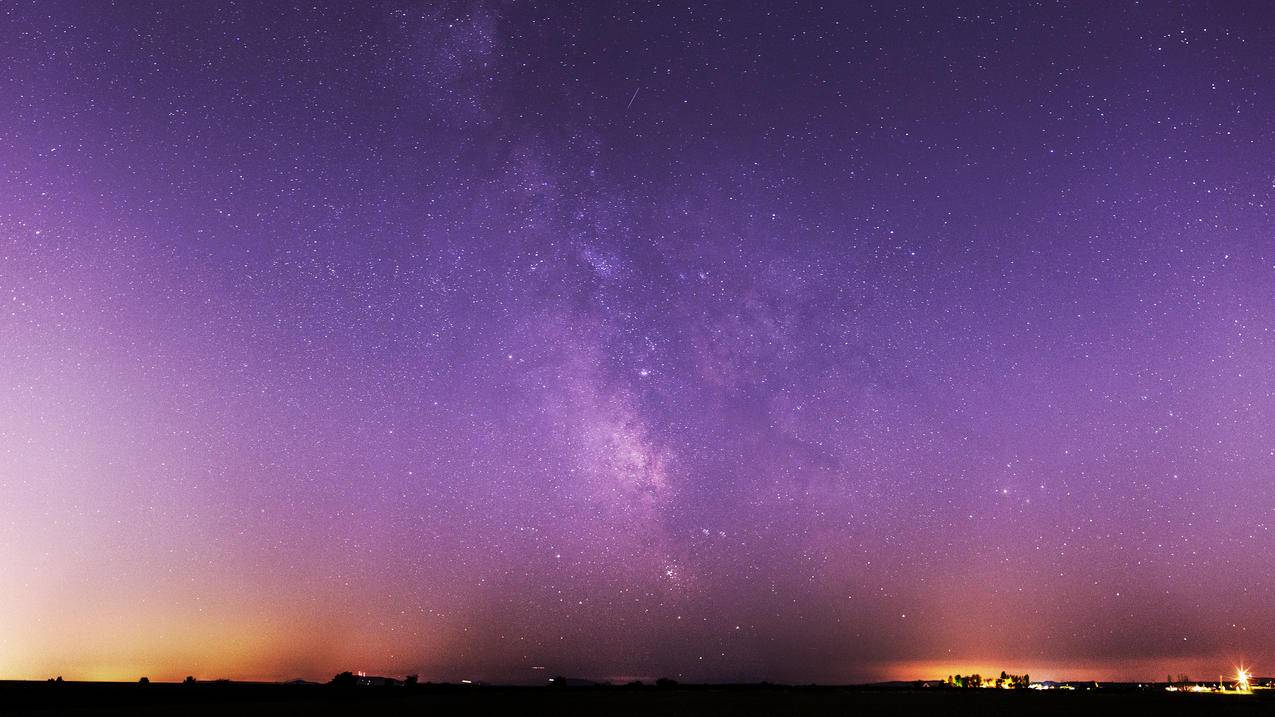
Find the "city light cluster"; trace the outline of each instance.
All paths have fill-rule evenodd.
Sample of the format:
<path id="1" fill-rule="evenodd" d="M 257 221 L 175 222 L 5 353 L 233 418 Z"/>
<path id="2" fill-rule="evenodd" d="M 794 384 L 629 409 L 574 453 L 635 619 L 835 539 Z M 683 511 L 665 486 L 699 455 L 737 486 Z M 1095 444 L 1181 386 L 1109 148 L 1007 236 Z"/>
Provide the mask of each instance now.
<path id="1" fill-rule="evenodd" d="M 1185 684 L 1191 681 L 1183 676 L 1178 682 L 1167 685 L 1166 690 L 1172 692 L 1204 693 L 1219 694 L 1251 694 L 1256 690 L 1266 690 L 1272 687 L 1269 680 L 1255 681 L 1250 669 L 1244 667 L 1238 667 L 1230 680 L 1220 677 L 1216 683 L 1199 683 Z"/>

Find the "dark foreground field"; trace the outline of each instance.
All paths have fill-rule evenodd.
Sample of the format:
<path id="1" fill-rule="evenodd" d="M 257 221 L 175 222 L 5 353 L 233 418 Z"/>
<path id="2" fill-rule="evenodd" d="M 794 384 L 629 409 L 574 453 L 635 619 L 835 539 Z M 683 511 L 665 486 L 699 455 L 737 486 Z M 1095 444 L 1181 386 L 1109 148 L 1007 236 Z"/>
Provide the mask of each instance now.
<path id="1" fill-rule="evenodd" d="M 249 717 L 260 715 L 355 715 L 362 716 L 478 714 L 629 715 L 1075 715 L 1094 717 L 1098 715 L 1275 715 L 1275 693 L 1246 696 L 1173 694 L 1161 691 L 1017 692 L 987 690 L 897 689 L 757 686 L 642 688 L 591 688 L 422 686 L 411 690 L 400 688 L 364 688 L 342 689 L 308 685 L 216 684 L 179 685 L 0 683 L 0 714 L 54 714 L 175 715 Z"/>

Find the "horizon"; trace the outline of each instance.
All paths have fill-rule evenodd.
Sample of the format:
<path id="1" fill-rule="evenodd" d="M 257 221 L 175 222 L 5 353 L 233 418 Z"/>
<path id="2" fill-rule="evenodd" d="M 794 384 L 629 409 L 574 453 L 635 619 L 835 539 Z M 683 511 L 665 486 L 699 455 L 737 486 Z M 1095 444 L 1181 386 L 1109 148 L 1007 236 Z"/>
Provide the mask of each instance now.
<path id="1" fill-rule="evenodd" d="M 546 674 L 668 677 L 684 682 L 863 683 L 980 671 L 1135 682 L 1246 665 L 1275 675 L 1275 200 L 1274 7 L 873 3 L 545 3 L 484 0 L 282 3 L 42 0 L 0 15 L 0 261 L 0 677 L 199 677 L 326 680 L 343 671 L 501 682 Z"/>
<path id="2" fill-rule="evenodd" d="M 666 675 L 653 676 L 631 675 L 603 677 L 584 675 L 561 675 L 548 671 L 536 673 L 545 677 L 539 681 L 489 681 L 481 678 L 429 679 L 417 674 L 395 674 L 345 670 L 327 678 L 296 676 L 289 678 L 237 678 L 188 675 L 170 678 L 154 678 L 149 675 L 96 679 L 74 679 L 61 674 L 43 678 L 20 678 L 0 677 L 0 683 L 38 683 L 113 684 L 117 685 L 136 684 L 144 679 L 146 684 L 203 684 L 226 683 L 284 685 L 300 682 L 311 685 L 326 685 L 344 673 L 360 677 L 387 678 L 401 681 L 415 677 L 421 686 L 525 687 L 552 686 L 555 678 L 585 681 L 597 687 L 656 686 L 658 681 L 671 680 L 674 685 L 687 687 L 710 686 L 749 686 L 766 685 L 796 687 L 864 687 L 916 683 L 941 683 L 955 676 L 979 675 L 994 678 L 1001 673 L 1031 677 L 1031 683 L 1068 684 L 1151 685 L 1193 684 L 1234 682 L 1237 667 L 1212 676 L 1192 676 L 1186 673 L 1165 675 L 1174 679 L 1120 679 L 1102 680 L 1091 677 L 1037 677 L 1028 671 L 1017 673 L 999 668 L 957 670 L 938 677 L 920 677 L 837 683 L 829 682 L 780 682 L 768 680 L 734 680 L 680 681 Z M 1275 676 L 1269 676 L 1248 671 L 1249 679 L 1256 681 L 1275 680 Z"/>
<path id="3" fill-rule="evenodd" d="M 1041 666 L 1037 670 L 1021 664 L 1001 665 L 990 662 L 950 663 L 929 662 L 923 667 L 899 666 L 879 676 L 844 682 L 792 681 L 758 678 L 686 680 L 681 673 L 644 674 L 640 672 L 604 675 L 556 671 L 547 666 L 534 666 L 520 678 L 514 668 L 485 674 L 441 670 L 430 674 L 415 670 L 340 669 L 329 675 L 310 674 L 274 675 L 203 675 L 180 670 L 137 673 L 90 671 L 91 677 L 86 678 L 76 673 L 58 672 L 42 676 L 0 676 L 0 682 L 47 682 L 57 677 L 69 682 L 128 684 L 144 677 L 155 683 L 182 683 L 188 676 L 202 682 L 225 681 L 281 685 L 297 679 L 325 685 L 334 675 L 345 672 L 402 679 L 408 676 L 416 676 L 422 684 L 459 684 L 468 682 L 496 686 L 534 686 L 548 683 L 551 677 L 560 676 L 592 680 L 611 685 L 622 685 L 633 682 L 652 684 L 659 678 L 674 679 L 686 685 L 744 685 L 766 683 L 778 685 L 865 686 L 874 684 L 941 681 L 953 675 L 995 675 L 1002 673 L 1029 675 L 1034 682 L 1081 683 L 1090 682 L 1124 684 L 1227 681 L 1240 669 L 1245 669 L 1256 679 L 1275 677 L 1275 669 L 1268 674 L 1244 661 L 1193 663 L 1195 670 L 1185 668 L 1186 663 L 1157 663 L 1160 673 L 1150 672 L 1155 666 L 1145 663 L 1134 669 L 1099 674 L 1094 667 Z"/>

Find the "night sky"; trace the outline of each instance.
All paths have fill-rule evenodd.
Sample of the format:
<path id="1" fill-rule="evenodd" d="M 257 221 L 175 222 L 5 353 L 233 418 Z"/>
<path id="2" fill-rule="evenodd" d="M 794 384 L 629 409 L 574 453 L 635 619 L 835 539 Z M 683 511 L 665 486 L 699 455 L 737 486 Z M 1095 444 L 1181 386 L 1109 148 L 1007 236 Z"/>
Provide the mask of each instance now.
<path id="1" fill-rule="evenodd" d="M 168 2 L 36 2 L 0 7 L 0 678 L 324 679 L 346 669 L 435 680 L 544 681 L 556 673 L 590 678 L 849 682 L 1007 669 L 1040 678 L 1161 679 L 1171 671 L 1208 679 L 1242 662 L 1275 673 L 1275 11 L 1263 3 L 938 3 Z"/>

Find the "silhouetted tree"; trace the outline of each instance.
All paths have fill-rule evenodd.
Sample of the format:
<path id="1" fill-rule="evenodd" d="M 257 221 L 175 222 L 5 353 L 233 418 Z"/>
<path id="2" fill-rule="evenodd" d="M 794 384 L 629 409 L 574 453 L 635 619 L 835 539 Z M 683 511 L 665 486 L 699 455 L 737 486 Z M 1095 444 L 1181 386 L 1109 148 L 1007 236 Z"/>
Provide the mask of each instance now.
<path id="1" fill-rule="evenodd" d="M 670 678 L 663 677 L 656 679 L 656 686 L 662 688 L 668 688 L 675 687 L 679 684 L 677 681 Z"/>
<path id="2" fill-rule="evenodd" d="M 404 680 L 404 687 L 416 687 L 419 681 L 417 675 L 408 675 Z"/>
<path id="3" fill-rule="evenodd" d="M 193 676 L 188 676 L 184 679 L 183 684 L 187 685 L 191 685 L 195 684 L 196 680 Z"/>
<path id="4" fill-rule="evenodd" d="M 347 671 L 338 674 L 328 683 L 331 685 L 341 687 L 352 687 L 357 685 L 357 679 L 352 672 Z"/>
<path id="5" fill-rule="evenodd" d="M 139 684 L 149 684 L 150 682 L 149 678 L 145 676 L 144 676 L 139 679 Z"/>

